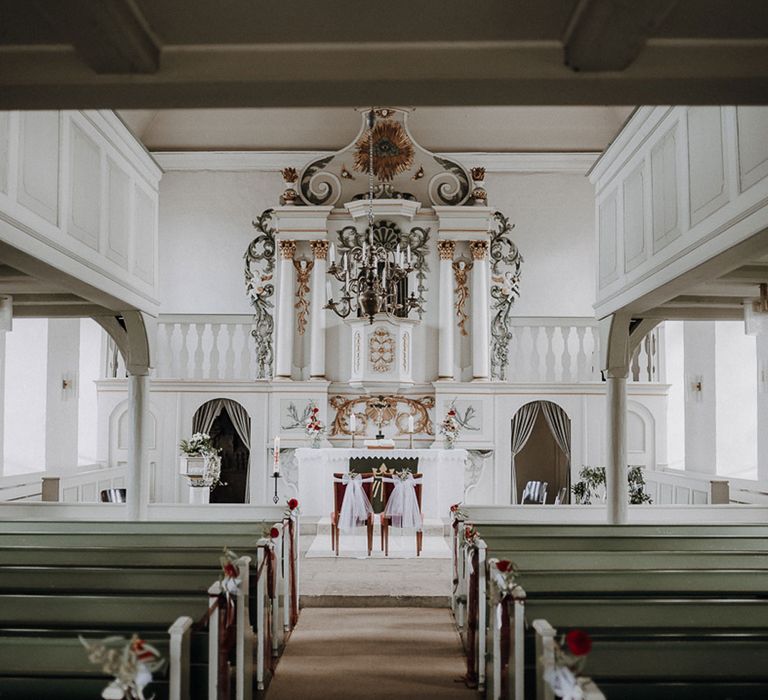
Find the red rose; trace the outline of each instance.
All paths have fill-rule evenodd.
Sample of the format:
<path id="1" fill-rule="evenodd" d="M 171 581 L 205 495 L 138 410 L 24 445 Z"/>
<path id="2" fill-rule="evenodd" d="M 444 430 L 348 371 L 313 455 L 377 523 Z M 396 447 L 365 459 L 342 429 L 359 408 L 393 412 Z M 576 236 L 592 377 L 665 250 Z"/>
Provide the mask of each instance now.
<path id="1" fill-rule="evenodd" d="M 236 578 L 238 574 L 237 568 L 230 561 L 224 565 L 223 570 L 226 577 L 232 578 Z"/>
<path id="2" fill-rule="evenodd" d="M 497 568 L 500 572 L 505 573 L 513 569 L 512 563 L 508 560 L 499 560 L 496 564 Z"/>
<path id="3" fill-rule="evenodd" d="M 591 651 L 592 645 L 592 641 L 588 633 L 578 629 L 569 631 L 565 637 L 566 644 L 570 653 L 576 656 L 582 656 L 586 655 Z"/>
<path id="4" fill-rule="evenodd" d="M 459 509 L 460 505 L 460 503 L 456 503 L 456 504 L 451 505 L 450 510 L 451 512 L 455 512 Z"/>
<path id="5" fill-rule="evenodd" d="M 280 533 L 279 529 L 276 527 L 272 527 L 270 531 L 270 538 L 275 539 L 279 537 Z"/>
<path id="6" fill-rule="evenodd" d="M 297 508 L 299 504 L 297 499 L 293 498 L 291 498 L 288 502 L 288 506 L 290 510 L 294 510 Z"/>
<path id="7" fill-rule="evenodd" d="M 449 416 L 455 416 L 456 414 L 455 410 L 451 409 L 448 413 Z"/>

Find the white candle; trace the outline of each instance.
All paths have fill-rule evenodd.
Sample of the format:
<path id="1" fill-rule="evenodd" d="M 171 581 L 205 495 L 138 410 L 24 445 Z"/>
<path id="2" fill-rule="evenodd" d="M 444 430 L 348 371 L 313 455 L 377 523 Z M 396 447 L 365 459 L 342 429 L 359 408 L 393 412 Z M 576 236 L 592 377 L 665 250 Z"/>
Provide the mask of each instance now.
<path id="1" fill-rule="evenodd" d="M 335 262 L 336 254 L 334 242 L 331 242 L 330 247 L 329 256 L 329 260 L 332 266 Z"/>
<path id="2" fill-rule="evenodd" d="M 351 412 L 349 420 L 349 424 L 350 432 L 353 434 L 357 433 L 356 432 L 356 414 Z"/>
<path id="3" fill-rule="evenodd" d="M 410 243 L 407 248 L 407 263 L 410 265 L 412 261 L 412 253 Z"/>
<path id="4" fill-rule="evenodd" d="M 409 415 L 408 418 L 408 432 L 411 434 L 415 433 L 414 432 L 414 419 L 413 415 Z"/>
<path id="5" fill-rule="evenodd" d="M 326 280 L 326 292 L 327 300 L 329 301 L 333 298 L 333 294 L 332 287 L 330 280 Z"/>
<path id="6" fill-rule="evenodd" d="M 273 455 L 273 474 L 279 474 L 280 470 L 280 464 L 279 460 L 280 450 L 280 440 L 279 436 L 275 436 L 274 440 Z"/>

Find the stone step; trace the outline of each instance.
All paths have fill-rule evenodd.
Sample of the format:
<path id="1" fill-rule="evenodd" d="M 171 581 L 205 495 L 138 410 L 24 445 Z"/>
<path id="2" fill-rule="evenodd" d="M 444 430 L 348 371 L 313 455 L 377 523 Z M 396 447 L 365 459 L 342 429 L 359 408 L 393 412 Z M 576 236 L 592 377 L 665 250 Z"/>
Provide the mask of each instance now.
<path id="1" fill-rule="evenodd" d="M 319 595 L 301 595 L 301 608 L 360 608 L 393 607 L 440 608 L 450 609 L 450 596 L 442 595 L 393 595 L 379 594 L 369 595 L 331 594 L 323 594 Z"/>

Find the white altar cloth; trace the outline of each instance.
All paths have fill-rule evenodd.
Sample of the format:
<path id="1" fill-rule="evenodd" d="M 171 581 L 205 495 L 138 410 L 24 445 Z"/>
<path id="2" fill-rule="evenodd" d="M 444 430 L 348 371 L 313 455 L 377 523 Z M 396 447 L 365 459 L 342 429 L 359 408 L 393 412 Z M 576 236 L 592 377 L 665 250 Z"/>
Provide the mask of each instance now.
<path id="1" fill-rule="evenodd" d="M 333 507 L 333 494 L 332 475 L 336 472 L 347 472 L 350 457 L 399 458 L 419 458 L 418 469 L 423 475 L 422 511 L 425 518 L 448 518 L 450 506 L 464 499 L 466 450 L 460 449 L 388 449 L 384 450 L 335 448 L 298 448 L 296 452 L 298 467 L 298 492 L 302 517 L 328 517 Z"/>

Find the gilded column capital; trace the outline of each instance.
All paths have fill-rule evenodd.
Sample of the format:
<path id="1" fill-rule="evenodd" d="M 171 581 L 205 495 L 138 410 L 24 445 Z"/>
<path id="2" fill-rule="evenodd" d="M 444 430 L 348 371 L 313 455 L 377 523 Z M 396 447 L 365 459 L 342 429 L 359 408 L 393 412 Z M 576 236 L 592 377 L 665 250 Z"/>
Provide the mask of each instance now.
<path id="1" fill-rule="evenodd" d="M 296 250 L 296 242 L 291 240 L 279 240 L 278 243 L 280 250 L 280 254 L 282 259 L 288 260 L 292 260 Z"/>
<path id="2" fill-rule="evenodd" d="M 472 241 L 469 244 L 470 249 L 473 260 L 485 260 L 487 255 L 488 247 L 488 241 L 484 240 L 478 240 Z"/>
<path id="3" fill-rule="evenodd" d="M 452 260 L 454 255 L 455 247 L 455 241 L 451 240 L 439 240 L 437 244 L 439 255 L 440 260 Z"/>
<path id="4" fill-rule="evenodd" d="M 320 260 L 326 260 L 328 248 L 329 248 L 329 241 L 325 240 L 311 240 L 310 243 L 314 258 Z"/>

